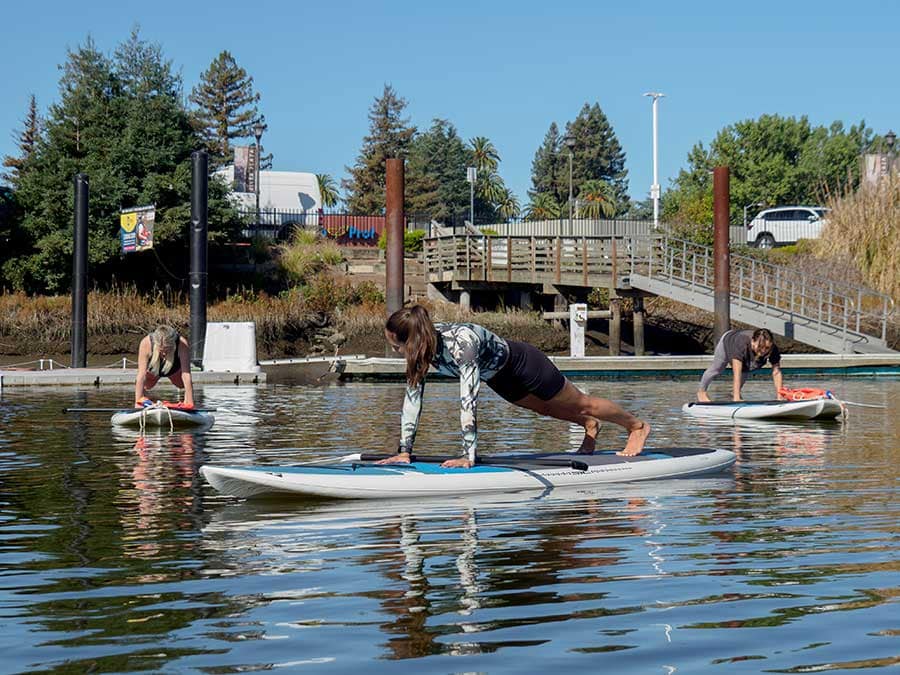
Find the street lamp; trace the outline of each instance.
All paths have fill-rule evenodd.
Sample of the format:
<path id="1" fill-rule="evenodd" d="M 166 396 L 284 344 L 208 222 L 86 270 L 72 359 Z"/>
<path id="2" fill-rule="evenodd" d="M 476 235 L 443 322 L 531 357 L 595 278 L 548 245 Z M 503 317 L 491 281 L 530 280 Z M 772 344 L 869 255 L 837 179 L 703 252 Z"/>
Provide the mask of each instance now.
<path id="1" fill-rule="evenodd" d="M 475 225 L 474 212 L 474 189 L 477 178 L 477 167 L 467 167 L 467 176 L 466 180 L 470 183 L 470 221 L 473 229 Z"/>
<path id="2" fill-rule="evenodd" d="M 575 137 L 571 134 L 566 134 L 563 141 L 569 151 L 569 184 L 568 207 L 568 216 L 569 234 L 572 235 L 573 226 L 572 221 L 573 195 L 573 153 L 576 142 Z"/>
<path id="3" fill-rule="evenodd" d="M 653 161 L 653 182 L 651 186 L 650 195 L 653 202 L 654 224 L 654 228 L 658 228 L 659 220 L 659 205 L 660 189 L 658 177 L 658 99 L 666 95 L 658 92 L 647 92 L 642 95 L 652 98 L 652 139 Z"/>
<path id="4" fill-rule="evenodd" d="M 893 155 L 893 149 L 896 139 L 896 134 L 891 130 L 885 135 L 885 140 L 888 146 L 888 176 L 892 175 Z"/>
<path id="5" fill-rule="evenodd" d="M 759 202 L 757 203 L 753 203 L 743 206 L 743 220 L 744 228 L 747 229 L 747 209 L 754 207 L 762 207 L 766 205 L 763 203 Z"/>
<path id="6" fill-rule="evenodd" d="M 261 148 L 260 144 L 261 138 L 266 127 L 261 122 L 257 122 L 253 127 L 253 132 L 256 139 L 256 155 L 255 178 L 256 220 L 258 226 L 260 223 L 260 152 Z"/>

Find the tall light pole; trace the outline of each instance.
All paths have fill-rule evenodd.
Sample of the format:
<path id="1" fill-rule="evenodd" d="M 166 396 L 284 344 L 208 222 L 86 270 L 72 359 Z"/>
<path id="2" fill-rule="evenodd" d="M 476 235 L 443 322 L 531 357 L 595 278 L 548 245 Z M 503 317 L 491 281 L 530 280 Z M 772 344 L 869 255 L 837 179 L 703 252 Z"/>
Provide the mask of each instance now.
<path id="1" fill-rule="evenodd" d="M 573 231 L 572 215 L 573 205 L 573 152 L 576 144 L 576 140 L 574 136 L 567 133 L 563 140 L 569 151 L 568 155 L 569 161 L 569 184 L 568 207 L 568 216 L 569 234 L 572 235 Z"/>
<path id="2" fill-rule="evenodd" d="M 472 226 L 475 227 L 474 210 L 474 189 L 477 178 L 477 167 L 467 167 L 467 180 L 470 184 L 470 221 Z"/>
<path id="3" fill-rule="evenodd" d="M 753 203 L 743 206 L 743 224 L 746 231 L 747 225 L 747 209 L 755 207 L 762 207 L 766 204 L 759 202 Z"/>
<path id="4" fill-rule="evenodd" d="M 265 130 L 265 127 L 260 121 L 253 125 L 253 131 L 256 141 L 255 191 L 256 209 L 256 219 L 257 225 L 260 225 L 260 152 L 261 148 L 260 144 L 261 138 Z"/>
<path id="5" fill-rule="evenodd" d="M 659 207 L 660 189 L 658 175 L 658 99 L 666 95 L 658 92 L 647 92 L 642 95 L 652 98 L 652 138 L 653 160 L 653 181 L 650 191 L 650 196 L 653 201 L 654 227 L 657 228 L 659 223 Z"/>

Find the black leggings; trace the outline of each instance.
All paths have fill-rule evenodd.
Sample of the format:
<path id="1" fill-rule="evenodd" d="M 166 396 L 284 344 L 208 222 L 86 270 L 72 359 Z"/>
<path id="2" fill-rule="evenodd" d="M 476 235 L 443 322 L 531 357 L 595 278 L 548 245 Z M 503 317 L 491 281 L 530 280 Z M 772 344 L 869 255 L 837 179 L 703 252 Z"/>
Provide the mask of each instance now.
<path id="1" fill-rule="evenodd" d="M 506 363 L 487 383 L 496 393 L 513 404 L 531 394 L 545 401 L 550 400 L 560 392 L 565 385 L 566 379 L 559 370 L 542 351 L 526 343 L 508 340 L 509 353 Z"/>

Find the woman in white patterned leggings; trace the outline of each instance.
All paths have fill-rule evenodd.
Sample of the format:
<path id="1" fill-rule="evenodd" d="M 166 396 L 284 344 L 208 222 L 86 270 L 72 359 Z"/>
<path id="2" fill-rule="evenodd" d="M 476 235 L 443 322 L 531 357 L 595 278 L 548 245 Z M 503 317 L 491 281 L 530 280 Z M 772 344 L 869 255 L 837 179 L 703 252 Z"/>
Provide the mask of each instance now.
<path id="1" fill-rule="evenodd" d="M 586 434 L 578 452 L 589 454 L 594 451 L 601 420 L 621 425 L 628 433 L 628 439 L 621 455 L 633 456 L 640 453 L 650 432 L 650 426 L 611 401 L 587 395 L 571 384 L 541 351 L 526 343 L 503 339 L 480 325 L 465 323 L 433 323 L 425 307 L 416 305 L 393 313 L 386 323 L 385 336 L 394 351 L 405 357 L 407 386 L 401 417 L 401 439 L 398 454 L 382 463 L 409 462 L 421 411 L 425 377 L 431 365 L 441 374 L 460 377 L 461 394 L 461 420 L 464 456 L 444 462 L 445 467 L 472 467 L 476 461 L 477 439 L 476 409 L 480 384 L 483 380 L 499 395 L 510 402 L 543 415 L 576 423 L 584 427 Z"/>

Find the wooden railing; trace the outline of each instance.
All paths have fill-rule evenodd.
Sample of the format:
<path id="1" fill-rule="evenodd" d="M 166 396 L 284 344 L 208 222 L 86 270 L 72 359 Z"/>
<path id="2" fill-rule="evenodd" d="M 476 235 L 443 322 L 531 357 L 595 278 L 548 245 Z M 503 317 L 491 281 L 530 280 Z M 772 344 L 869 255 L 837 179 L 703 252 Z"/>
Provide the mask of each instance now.
<path id="1" fill-rule="evenodd" d="M 542 283 L 588 286 L 605 285 L 627 272 L 633 260 L 650 255 L 656 236 L 596 236 L 590 237 L 504 236 L 448 235 L 425 239 L 425 261 L 427 278 L 430 282 L 457 281 L 475 282 Z"/>

